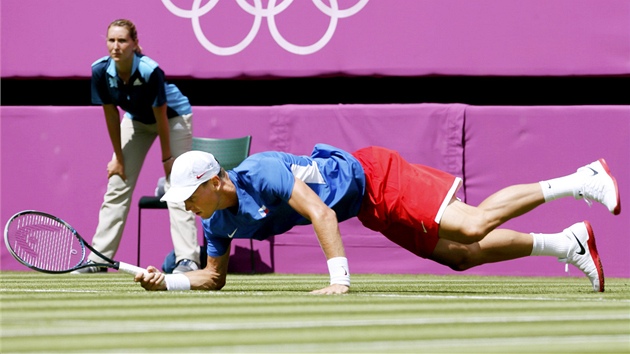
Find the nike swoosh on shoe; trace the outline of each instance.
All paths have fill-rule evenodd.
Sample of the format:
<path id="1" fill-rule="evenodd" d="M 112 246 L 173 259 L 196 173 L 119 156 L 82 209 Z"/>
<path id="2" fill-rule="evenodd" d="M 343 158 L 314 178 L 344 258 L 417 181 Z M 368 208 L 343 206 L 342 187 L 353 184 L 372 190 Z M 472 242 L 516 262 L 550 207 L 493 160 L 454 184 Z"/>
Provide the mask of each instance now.
<path id="1" fill-rule="evenodd" d="M 581 249 L 577 252 L 575 252 L 579 255 L 584 255 L 586 252 L 585 248 L 579 240 L 577 236 L 572 232 L 571 232 L 574 237 L 580 248 Z M 590 238 L 589 239 L 590 241 Z"/>

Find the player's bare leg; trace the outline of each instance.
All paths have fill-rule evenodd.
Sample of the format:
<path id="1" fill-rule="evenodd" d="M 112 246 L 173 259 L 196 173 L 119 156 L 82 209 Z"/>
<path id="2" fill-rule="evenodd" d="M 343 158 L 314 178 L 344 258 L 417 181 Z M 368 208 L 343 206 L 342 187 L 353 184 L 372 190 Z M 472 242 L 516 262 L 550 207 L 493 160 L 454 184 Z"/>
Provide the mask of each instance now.
<path id="1" fill-rule="evenodd" d="M 594 291 L 604 292 L 604 279 L 603 268 L 596 247 L 594 235 L 591 225 L 586 221 L 575 224 L 556 234 L 530 234 L 496 228 L 508 220 L 528 212 L 542 204 L 556 199 L 570 196 L 587 201 L 590 206 L 592 200 L 602 203 L 614 216 L 620 213 L 620 197 L 616 181 L 605 161 L 602 159 L 580 168 L 573 174 L 533 184 L 517 185 L 505 188 L 487 198 L 476 208 L 455 200 L 451 201 L 440 221 L 440 239 L 430 258 L 455 270 L 465 270 L 478 265 L 509 260 L 529 256 L 552 256 L 567 264 L 572 264 L 582 271 L 590 279 Z"/>
<path id="2" fill-rule="evenodd" d="M 435 261 L 457 270 L 464 270 L 482 264 L 508 260 L 528 256 L 532 253 L 533 245 L 533 238 L 531 234 L 496 228 L 508 220 L 530 211 L 545 202 L 544 196 L 538 183 L 509 186 L 495 193 L 486 199 L 477 207 L 470 206 L 457 200 L 452 200 L 445 210 L 440 222 L 439 241 L 431 257 Z"/>
<path id="3" fill-rule="evenodd" d="M 538 183 L 510 186 L 495 193 L 486 199 L 477 207 L 471 206 L 457 200 L 452 200 L 445 210 L 440 222 L 440 238 L 463 243 L 470 243 L 480 241 L 496 228 L 505 222 L 532 210 L 545 202 L 544 196 Z"/>
<path id="4" fill-rule="evenodd" d="M 443 238 L 439 240 L 434 252 L 430 258 L 439 263 L 447 266 L 455 270 L 462 271 L 482 264 L 499 262 L 524 257 L 531 255 L 533 247 L 533 238 L 531 234 L 523 233 L 505 229 L 497 229 L 492 231 L 484 238 L 478 242 L 465 244 Z"/>
<path id="5" fill-rule="evenodd" d="M 504 229 L 497 229 L 492 231 L 481 241 L 468 244 L 464 244 L 446 239 L 440 239 L 430 259 L 458 271 L 462 271 L 479 265 L 504 261 L 530 256 L 550 256 L 558 258 L 562 262 L 573 265 L 582 271 L 590 280 L 594 291 L 604 292 L 604 276 L 602 264 L 597 251 L 594 234 L 589 221 L 583 221 L 575 224 L 556 234 L 530 234 Z"/>
<path id="6" fill-rule="evenodd" d="M 619 215 L 621 207 L 620 198 L 617 183 L 604 159 L 600 159 L 590 164 L 579 168 L 575 173 L 565 176 L 535 183 L 515 185 L 502 189 L 481 202 L 478 207 L 470 206 L 456 200 L 452 200 L 445 210 L 440 222 L 440 238 L 446 239 L 463 243 L 469 243 L 479 241 L 496 228 L 507 221 L 530 211 L 543 203 L 570 196 L 587 201 L 590 205 L 591 201 L 596 201 L 602 204 L 614 215 Z"/>

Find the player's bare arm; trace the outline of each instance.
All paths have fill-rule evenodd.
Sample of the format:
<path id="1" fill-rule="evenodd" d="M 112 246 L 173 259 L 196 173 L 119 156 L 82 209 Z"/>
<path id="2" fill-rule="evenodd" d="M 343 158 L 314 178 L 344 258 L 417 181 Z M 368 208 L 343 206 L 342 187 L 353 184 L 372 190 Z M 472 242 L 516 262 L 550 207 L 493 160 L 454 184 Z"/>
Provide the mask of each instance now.
<path id="1" fill-rule="evenodd" d="M 311 222 L 321 247 L 325 255 L 327 260 L 337 257 L 345 257 L 345 253 L 338 225 L 336 214 L 332 209 L 322 202 L 318 195 L 314 192 L 302 181 L 296 178 L 292 194 L 288 202 L 291 207 Z M 342 294 L 349 291 L 349 286 L 338 284 L 332 284 L 324 288 L 313 291 L 314 294 Z"/>
<path id="2" fill-rule="evenodd" d="M 208 256 L 206 268 L 177 275 L 187 277 L 190 284 L 190 290 L 220 290 L 226 284 L 227 269 L 229 258 L 229 250 L 223 256 L 213 257 Z M 158 269 L 153 266 L 149 266 L 145 274 L 141 273 L 136 274 L 134 280 L 140 283 L 145 290 L 152 291 L 168 290 L 166 277 L 174 275 L 165 274 L 161 273 Z"/>
<path id="3" fill-rule="evenodd" d="M 221 290 L 226 283 L 227 272 L 230 252 L 228 248 L 224 255 L 217 257 L 207 256 L 207 264 L 205 268 L 195 271 L 184 273 L 189 278 L 191 286 L 191 290 Z"/>

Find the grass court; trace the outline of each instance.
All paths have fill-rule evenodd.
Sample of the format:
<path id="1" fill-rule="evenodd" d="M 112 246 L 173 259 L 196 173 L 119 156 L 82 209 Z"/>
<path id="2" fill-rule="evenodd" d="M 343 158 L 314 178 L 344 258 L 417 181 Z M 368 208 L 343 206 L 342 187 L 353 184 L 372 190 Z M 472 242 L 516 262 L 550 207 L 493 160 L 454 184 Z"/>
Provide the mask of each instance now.
<path id="1" fill-rule="evenodd" d="M 0 352 L 7 353 L 509 353 L 630 353 L 630 278 L 606 278 L 606 293 L 593 293 L 586 277 L 516 277 L 353 274 L 351 293 L 339 296 L 310 295 L 308 291 L 326 286 L 329 275 L 229 274 L 227 287 L 217 292 L 145 292 L 128 274 L 113 272 L 96 275 L 54 275 L 26 271 L 0 273 Z"/>

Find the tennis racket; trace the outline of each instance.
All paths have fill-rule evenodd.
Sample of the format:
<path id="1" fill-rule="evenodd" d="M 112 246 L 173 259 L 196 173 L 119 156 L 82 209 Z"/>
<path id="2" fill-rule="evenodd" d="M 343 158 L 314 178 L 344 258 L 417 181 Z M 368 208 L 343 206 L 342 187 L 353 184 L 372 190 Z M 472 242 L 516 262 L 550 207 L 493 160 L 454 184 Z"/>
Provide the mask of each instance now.
<path id="1" fill-rule="evenodd" d="M 15 214 L 6 224 L 4 232 L 4 240 L 7 247 L 14 258 L 24 265 L 34 270 L 46 273 L 67 273 L 79 269 L 94 266 L 111 268 L 135 275 L 140 272 L 146 272 L 145 269 L 129 264 L 112 260 L 94 249 L 87 243 L 71 225 L 57 217 L 43 212 L 32 210 L 26 210 Z M 86 263 L 86 247 L 107 262 L 105 263 Z"/>

